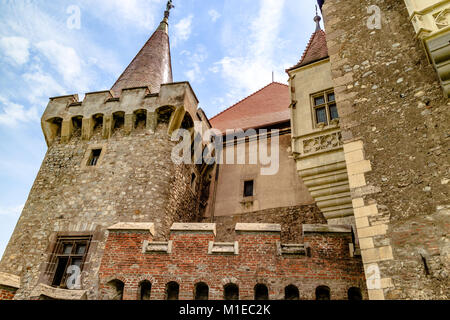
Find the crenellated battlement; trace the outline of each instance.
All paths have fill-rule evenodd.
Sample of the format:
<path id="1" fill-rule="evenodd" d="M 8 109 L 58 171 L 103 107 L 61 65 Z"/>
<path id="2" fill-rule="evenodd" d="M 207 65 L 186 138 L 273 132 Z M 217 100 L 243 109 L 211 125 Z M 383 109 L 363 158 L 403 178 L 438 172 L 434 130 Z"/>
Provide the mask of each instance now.
<path id="1" fill-rule="evenodd" d="M 78 95 L 70 95 L 50 98 L 50 101 L 41 119 L 42 128 L 47 142 L 49 146 L 56 141 L 66 143 L 75 136 L 80 136 L 84 141 L 92 138 L 97 129 L 103 139 L 109 139 L 116 129 L 123 129 L 124 134 L 128 135 L 139 126 L 150 132 L 155 132 L 159 122 L 167 122 L 169 134 L 183 126 L 190 130 L 193 126 L 193 121 L 203 121 L 205 130 L 208 126 L 207 121 L 197 114 L 198 108 L 198 100 L 189 83 L 185 82 L 162 84 L 159 94 L 151 93 L 148 87 L 138 87 L 122 89 L 121 95 L 115 98 L 112 91 L 103 91 L 86 93 L 83 101 L 79 101 Z"/>
<path id="2" fill-rule="evenodd" d="M 114 296 L 120 291 L 124 299 L 135 299 L 139 297 L 141 284 L 147 281 L 151 284 L 151 299 L 165 299 L 171 283 L 179 287 L 179 299 L 193 299 L 192 293 L 196 283 L 202 283 L 210 287 L 210 299 L 223 299 L 224 288 L 230 285 L 237 285 L 241 299 L 253 299 L 255 285 L 262 284 L 268 287 L 270 299 L 279 299 L 283 297 L 285 288 L 290 285 L 301 289 L 302 299 L 313 299 L 317 286 L 326 286 L 332 291 L 332 299 L 345 299 L 349 288 L 360 288 L 365 296 L 364 278 L 361 258 L 352 255 L 349 249 L 352 239 L 352 226 L 303 225 L 304 242 L 300 244 L 285 244 L 281 242 L 281 226 L 277 224 L 235 224 L 235 241 L 225 243 L 216 241 L 216 224 L 186 223 L 176 223 L 172 225 L 169 240 L 164 242 L 152 240 L 160 230 L 155 230 L 154 223 L 119 223 L 108 228 L 107 240 L 99 274 L 103 298 Z"/>

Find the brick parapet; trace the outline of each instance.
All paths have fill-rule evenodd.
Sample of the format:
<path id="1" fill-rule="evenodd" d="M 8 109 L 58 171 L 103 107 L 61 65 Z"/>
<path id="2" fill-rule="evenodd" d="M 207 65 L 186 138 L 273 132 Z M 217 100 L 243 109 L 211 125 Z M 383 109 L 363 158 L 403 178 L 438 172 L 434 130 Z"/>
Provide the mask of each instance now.
<path id="1" fill-rule="evenodd" d="M 351 287 L 360 287 L 366 297 L 361 259 L 350 257 L 349 244 L 352 240 L 351 232 L 308 233 L 304 236 L 310 250 L 299 250 L 303 245 L 297 245 L 294 249 L 283 247 L 284 251 L 280 251 L 281 239 L 280 226 L 268 225 L 246 225 L 244 230 L 236 231 L 235 243 L 215 243 L 215 237 L 210 225 L 205 225 L 206 230 L 199 230 L 198 225 L 192 230 L 173 230 L 170 235 L 171 253 L 146 250 L 148 244 L 152 243 L 151 233 L 120 230 L 110 233 L 106 245 L 99 274 L 101 290 L 104 299 L 108 298 L 109 282 L 116 279 L 125 282 L 124 299 L 138 299 L 140 281 L 149 280 L 152 285 L 151 299 L 161 300 L 165 298 L 165 285 L 173 280 L 180 285 L 180 299 L 193 299 L 193 289 L 196 283 L 205 282 L 210 288 L 210 299 L 223 299 L 223 286 L 229 282 L 239 285 L 241 299 L 253 299 L 253 289 L 256 284 L 263 283 L 268 286 L 271 299 L 283 299 L 284 287 L 294 283 L 300 290 L 301 298 L 314 300 L 315 288 L 321 285 L 330 286 L 332 299 L 347 299 L 347 290 Z M 211 243 L 233 247 L 233 250 L 211 252 Z"/>

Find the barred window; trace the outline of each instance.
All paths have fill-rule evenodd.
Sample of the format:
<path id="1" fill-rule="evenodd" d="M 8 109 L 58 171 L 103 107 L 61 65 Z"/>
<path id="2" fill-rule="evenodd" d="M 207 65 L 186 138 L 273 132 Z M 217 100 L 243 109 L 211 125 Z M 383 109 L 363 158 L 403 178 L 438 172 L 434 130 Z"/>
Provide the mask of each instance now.
<path id="1" fill-rule="evenodd" d="M 62 236 L 57 238 L 56 244 L 46 271 L 46 273 L 50 280 L 52 286 L 60 288 L 68 288 L 66 283 L 71 274 L 69 267 L 77 266 L 82 272 L 89 248 L 92 236 L 78 237 L 70 237 Z"/>

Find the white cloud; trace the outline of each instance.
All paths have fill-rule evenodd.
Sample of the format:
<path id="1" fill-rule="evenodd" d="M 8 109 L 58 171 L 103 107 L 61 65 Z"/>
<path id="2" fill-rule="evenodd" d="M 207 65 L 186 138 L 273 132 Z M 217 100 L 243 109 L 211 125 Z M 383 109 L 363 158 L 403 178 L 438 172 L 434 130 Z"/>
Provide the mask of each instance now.
<path id="1" fill-rule="evenodd" d="M 190 15 L 180 20 L 178 23 L 174 25 L 174 29 L 173 46 L 176 47 L 178 43 L 188 40 L 192 32 L 192 27 L 193 15 Z"/>
<path id="2" fill-rule="evenodd" d="M 214 72 L 218 72 L 217 67 L 220 67 L 224 79 L 227 83 L 230 89 L 227 95 L 227 102 L 236 101 L 236 97 L 241 97 L 257 90 L 270 83 L 272 76 L 272 71 L 276 71 L 276 79 L 284 79 L 286 77 L 282 71 L 286 63 L 280 57 L 275 55 L 275 50 L 280 44 L 279 34 L 282 21 L 282 16 L 285 0 L 262 0 L 259 12 L 255 19 L 250 22 L 249 32 L 239 31 L 235 30 L 233 24 L 226 24 L 223 30 L 222 37 L 227 53 L 222 59 L 215 63 L 211 69 Z"/>
<path id="3" fill-rule="evenodd" d="M 160 5 L 164 0 L 98 0 L 94 1 L 90 0 L 81 0 L 81 4 L 83 8 L 82 12 L 88 9 L 90 13 L 95 15 L 99 19 L 120 30 L 123 30 L 125 24 L 146 30 L 150 30 L 154 28 L 157 19 L 163 20 L 163 12 Z"/>
<path id="4" fill-rule="evenodd" d="M 195 52 L 191 53 L 190 51 L 184 50 L 179 54 L 186 57 L 185 65 L 188 69 L 184 74 L 190 82 L 195 82 L 200 83 L 205 80 L 201 65 L 208 57 L 207 49 L 202 45 L 198 45 Z"/>
<path id="5" fill-rule="evenodd" d="M 214 9 L 210 9 L 212 10 L 209 10 L 208 14 L 213 22 L 216 22 L 221 16 L 221 14 L 217 11 Z"/>
<path id="6" fill-rule="evenodd" d="M 0 39 L 0 48 L 4 55 L 12 60 L 15 64 L 19 65 L 23 65 L 29 61 L 30 52 L 29 51 L 30 47 L 30 43 L 28 39 L 21 37 L 4 37 Z"/>
<path id="7" fill-rule="evenodd" d="M 37 43 L 36 46 L 39 50 L 48 60 L 55 68 L 58 73 L 63 76 L 65 82 L 70 83 L 77 77 L 81 74 L 82 66 L 82 61 L 76 52 L 74 48 L 65 46 L 53 40 L 50 40 Z"/>
<path id="8" fill-rule="evenodd" d="M 25 109 L 24 106 L 14 103 L 5 98 L 0 95 L 0 106 L 2 107 L 2 111 L 0 113 L 0 125 L 4 125 L 6 126 L 13 127 L 17 126 L 21 122 L 33 122 L 39 121 L 39 118 L 37 110 L 34 106 L 28 109 Z"/>
<path id="9" fill-rule="evenodd" d="M 0 216 L 11 216 L 16 217 L 20 216 L 21 213 L 24 207 L 24 205 L 18 205 L 20 206 L 4 207 L 0 207 Z"/>
<path id="10" fill-rule="evenodd" d="M 36 67 L 35 69 L 22 75 L 22 77 L 29 86 L 30 90 L 26 96 L 27 100 L 34 104 L 37 104 L 41 107 L 45 107 L 48 98 L 51 97 L 64 95 L 68 93 L 67 90 L 56 81 L 51 75 L 44 72 L 39 68 Z"/>

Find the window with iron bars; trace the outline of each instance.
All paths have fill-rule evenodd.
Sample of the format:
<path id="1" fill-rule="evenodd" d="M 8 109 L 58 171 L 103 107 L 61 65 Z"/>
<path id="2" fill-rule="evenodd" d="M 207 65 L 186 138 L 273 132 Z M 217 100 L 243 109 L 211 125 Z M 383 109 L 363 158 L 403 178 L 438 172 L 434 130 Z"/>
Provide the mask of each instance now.
<path id="1" fill-rule="evenodd" d="M 84 266 L 89 248 L 92 238 L 92 236 L 84 236 L 78 237 L 62 236 L 57 238 L 55 246 L 49 263 L 45 272 L 52 286 L 63 289 L 67 288 L 66 280 L 70 277 L 71 273 L 67 273 L 70 266 L 78 266 L 82 272 Z"/>

